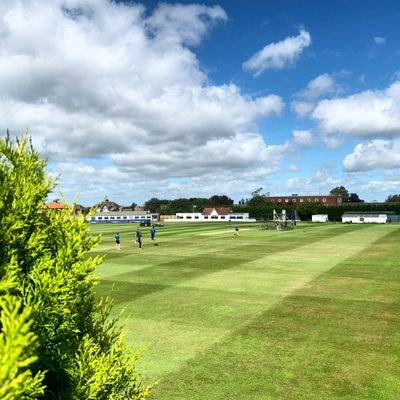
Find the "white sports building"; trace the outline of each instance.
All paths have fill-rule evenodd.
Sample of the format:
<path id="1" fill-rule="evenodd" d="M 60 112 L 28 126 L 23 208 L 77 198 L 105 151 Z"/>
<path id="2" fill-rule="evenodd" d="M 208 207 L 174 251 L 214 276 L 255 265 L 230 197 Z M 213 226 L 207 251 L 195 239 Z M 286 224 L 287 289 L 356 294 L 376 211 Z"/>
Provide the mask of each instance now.
<path id="1" fill-rule="evenodd" d="M 223 222 L 221 221 L 230 222 L 256 222 L 256 219 L 250 218 L 249 213 L 245 212 L 242 213 L 238 212 L 232 212 L 232 209 L 225 207 L 218 208 L 205 208 L 202 213 L 198 212 L 186 213 L 176 213 L 175 219 L 169 219 L 168 222 Z"/>

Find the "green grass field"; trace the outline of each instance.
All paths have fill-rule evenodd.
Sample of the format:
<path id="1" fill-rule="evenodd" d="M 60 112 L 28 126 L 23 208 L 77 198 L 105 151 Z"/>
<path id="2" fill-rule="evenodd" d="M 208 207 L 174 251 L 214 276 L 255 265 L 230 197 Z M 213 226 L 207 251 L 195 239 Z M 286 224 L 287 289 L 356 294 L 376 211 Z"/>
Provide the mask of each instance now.
<path id="1" fill-rule="evenodd" d="M 146 382 L 159 381 L 151 398 L 157 400 L 293 399 L 297 400 L 354 399 L 388 400 L 400 398 L 400 225 L 384 225 L 300 224 L 293 232 L 261 231 L 257 224 L 241 225 L 240 237 L 233 237 L 233 226 L 226 224 L 169 224 L 157 230 L 156 246 L 150 241 L 149 228 L 144 228 L 144 247 L 142 252 L 134 246 L 135 224 L 91 226 L 91 232 L 102 234 L 102 243 L 93 253 L 107 256 L 97 273 L 101 280 L 97 289 L 98 295 L 112 295 L 115 300 L 115 313 L 125 309 L 127 340 L 134 349 L 149 346 L 139 364 L 138 368 Z M 117 229 L 121 236 L 121 250 L 115 249 L 113 237 Z"/>

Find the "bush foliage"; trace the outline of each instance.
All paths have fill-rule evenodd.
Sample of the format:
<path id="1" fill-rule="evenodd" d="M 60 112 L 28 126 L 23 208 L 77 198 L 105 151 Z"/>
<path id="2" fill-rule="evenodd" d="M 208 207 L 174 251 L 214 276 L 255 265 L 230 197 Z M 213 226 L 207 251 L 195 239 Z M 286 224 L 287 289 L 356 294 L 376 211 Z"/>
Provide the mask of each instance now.
<path id="1" fill-rule="evenodd" d="M 151 388 L 143 385 L 135 368 L 138 354 L 132 354 L 125 348 L 122 331 L 116 320 L 110 318 L 111 302 L 108 298 L 96 303 L 94 292 L 95 281 L 92 273 L 103 260 L 98 257 L 89 257 L 88 252 L 97 244 L 98 239 L 91 236 L 84 220 L 72 217 L 72 208 L 59 212 L 52 212 L 42 207 L 55 184 L 46 171 L 46 162 L 41 159 L 26 136 L 14 141 L 7 135 L 5 139 L 0 139 L 0 356 L 0 398 L 9 400 L 18 399 L 145 399 Z"/>

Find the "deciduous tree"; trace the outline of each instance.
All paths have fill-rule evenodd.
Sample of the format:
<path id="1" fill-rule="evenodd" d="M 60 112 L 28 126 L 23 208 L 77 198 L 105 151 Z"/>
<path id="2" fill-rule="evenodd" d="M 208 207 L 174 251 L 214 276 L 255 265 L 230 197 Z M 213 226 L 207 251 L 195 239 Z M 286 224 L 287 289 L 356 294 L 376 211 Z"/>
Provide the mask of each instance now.
<path id="1" fill-rule="evenodd" d="M 349 193 L 347 189 L 343 186 L 339 186 L 334 188 L 330 191 L 330 195 L 332 195 L 341 196 L 343 202 L 347 202 L 349 197 Z"/>
<path id="2" fill-rule="evenodd" d="M 232 199 L 225 195 L 214 195 L 210 197 L 209 201 L 209 205 L 214 206 L 226 206 L 233 205 L 234 201 Z"/>
<path id="3" fill-rule="evenodd" d="M 395 195 L 390 195 L 386 198 L 385 202 L 388 203 L 400 203 L 400 194 L 393 194 Z"/>

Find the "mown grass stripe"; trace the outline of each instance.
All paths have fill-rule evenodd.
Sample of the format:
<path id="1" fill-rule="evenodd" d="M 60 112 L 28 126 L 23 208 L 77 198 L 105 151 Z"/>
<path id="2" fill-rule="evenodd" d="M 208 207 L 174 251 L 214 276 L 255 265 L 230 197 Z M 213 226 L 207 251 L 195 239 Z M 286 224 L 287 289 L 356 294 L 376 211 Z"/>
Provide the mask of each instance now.
<path id="1" fill-rule="evenodd" d="M 398 243 L 400 232 L 396 228 L 384 231 L 374 228 L 361 239 L 367 240 L 368 246 L 357 245 L 363 250 L 346 259 L 311 282 L 305 288 L 295 292 L 233 332 L 222 341 L 195 357 L 186 361 L 179 370 L 163 378 L 155 395 L 154 399 L 253 399 L 302 399 L 306 400 L 335 399 L 353 399 L 382 400 L 399 398 L 400 378 L 400 366 L 397 360 L 400 353 L 400 291 L 387 292 L 384 285 L 375 285 L 371 274 L 376 273 L 388 283 L 397 278 L 399 271 L 392 265 L 400 255 Z M 371 297 L 367 296 L 362 299 L 363 290 L 357 290 L 358 278 L 353 283 L 357 299 L 342 298 L 331 288 L 342 283 L 337 278 L 344 274 L 357 277 L 357 266 L 362 266 L 364 274 L 368 272 Z M 326 287 L 326 296 L 317 296 L 314 292 L 314 282 L 320 295 Z M 379 232 L 376 244 L 373 241 L 372 231 Z M 351 247 L 355 252 L 357 244 L 351 242 Z M 385 301 L 373 300 L 386 297 Z M 385 237 L 384 232 L 391 232 Z M 381 250 L 385 253 L 384 259 Z"/>

